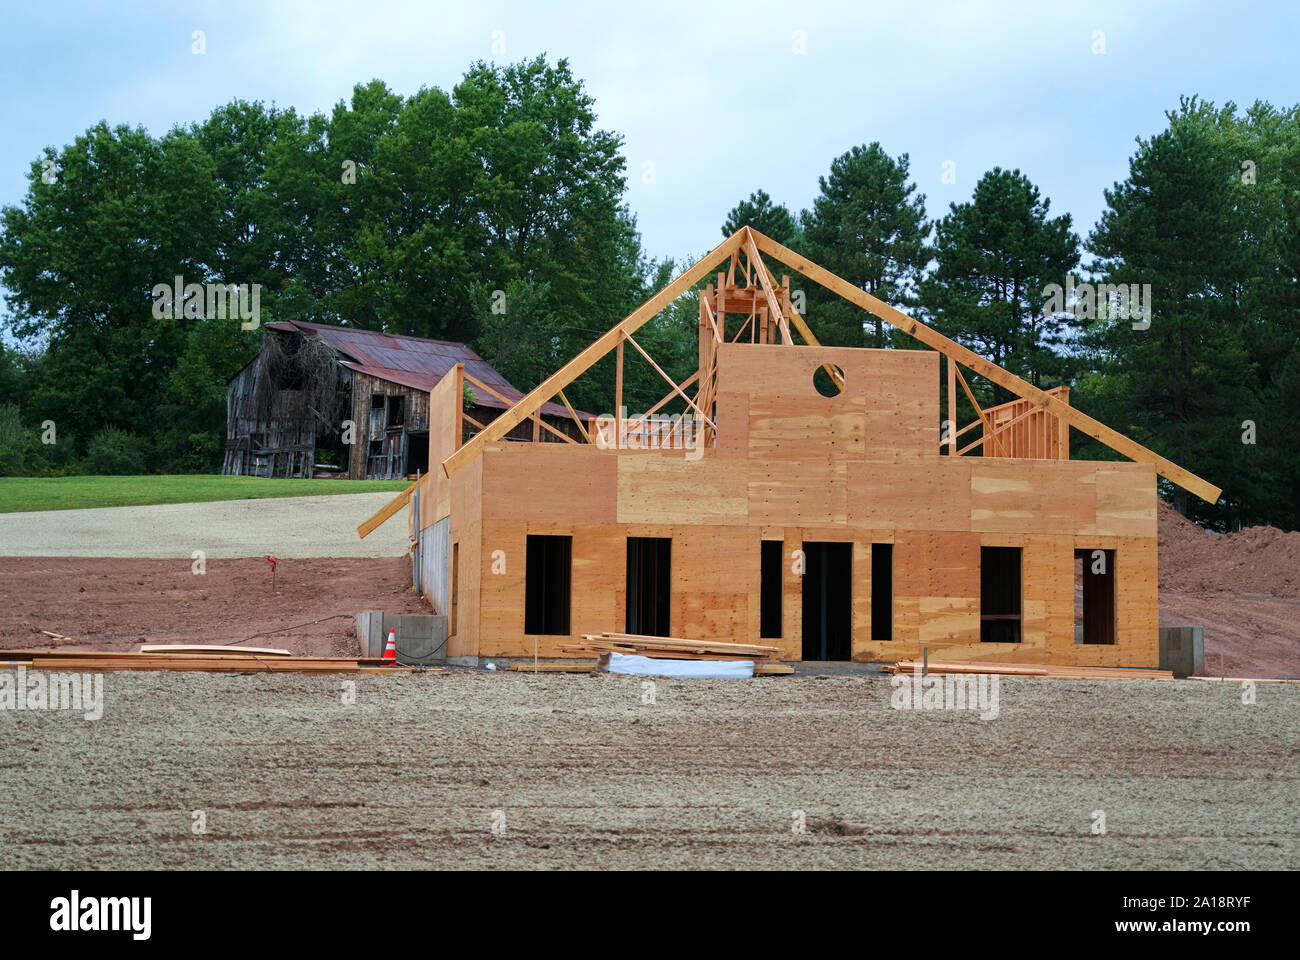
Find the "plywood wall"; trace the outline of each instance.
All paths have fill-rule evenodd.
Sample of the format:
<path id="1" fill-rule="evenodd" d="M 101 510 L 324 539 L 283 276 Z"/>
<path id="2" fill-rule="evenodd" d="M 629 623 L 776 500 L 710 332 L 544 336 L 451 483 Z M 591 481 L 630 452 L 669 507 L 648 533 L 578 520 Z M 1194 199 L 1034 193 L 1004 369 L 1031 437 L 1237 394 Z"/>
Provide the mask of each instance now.
<path id="1" fill-rule="evenodd" d="M 791 559 L 806 539 L 853 542 L 853 660 L 891 660 L 918 655 L 925 644 L 934 656 L 1063 663 L 1157 665 L 1155 468 L 1142 464 L 940 456 L 938 355 L 931 352 L 727 344 L 719 349 L 718 445 L 695 460 L 683 451 L 611 451 L 585 446 L 496 443 L 452 480 L 453 540 L 461 540 L 461 629 L 450 645 L 453 656 L 560 656 L 559 645 L 589 633 L 622 630 L 627 536 L 660 536 L 673 538 L 672 633 L 702 640 L 758 640 L 761 540 L 783 540 L 783 651 L 796 660 L 801 648 L 801 589 Z M 526 535 L 566 534 L 573 537 L 571 637 L 530 637 L 523 632 Z M 1117 550 L 1117 644 L 1104 647 L 1074 644 L 1073 556 L 1075 548 Z M 980 644 L 980 546 L 1022 547 L 1022 643 Z M 870 544 L 894 543 L 893 641 L 873 645 Z M 843 394 L 825 398 L 814 389 L 813 372 L 823 363 L 835 363 L 845 373 Z M 477 608 L 472 619 L 463 615 L 471 588 Z"/>

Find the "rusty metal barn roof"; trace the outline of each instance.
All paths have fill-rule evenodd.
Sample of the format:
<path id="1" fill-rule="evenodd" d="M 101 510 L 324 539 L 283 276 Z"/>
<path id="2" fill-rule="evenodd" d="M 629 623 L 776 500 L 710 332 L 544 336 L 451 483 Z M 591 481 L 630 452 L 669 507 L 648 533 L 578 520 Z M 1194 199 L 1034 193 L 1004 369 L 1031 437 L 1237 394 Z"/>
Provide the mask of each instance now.
<path id="1" fill-rule="evenodd" d="M 277 321 L 265 325 L 270 329 L 286 332 L 297 332 L 323 340 L 345 357 L 340 360 L 348 368 L 360 373 L 421 390 L 431 390 L 457 362 L 463 362 L 467 373 L 510 399 L 512 404 L 524 395 L 465 344 L 300 321 Z M 475 390 L 475 403 L 480 406 L 505 409 L 510 406 L 481 390 Z M 567 418 L 569 413 L 561 404 L 545 403 L 540 411 L 547 416 Z"/>

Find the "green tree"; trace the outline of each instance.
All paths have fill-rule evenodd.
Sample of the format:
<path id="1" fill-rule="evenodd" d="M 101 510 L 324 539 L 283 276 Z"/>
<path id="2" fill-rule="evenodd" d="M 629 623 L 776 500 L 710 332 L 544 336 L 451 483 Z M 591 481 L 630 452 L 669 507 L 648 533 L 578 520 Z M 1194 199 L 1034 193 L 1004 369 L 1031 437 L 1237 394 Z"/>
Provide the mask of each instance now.
<path id="1" fill-rule="evenodd" d="M 722 228 L 723 237 L 729 237 L 742 227 L 747 225 L 784 245 L 792 247 L 800 243 L 801 229 L 797 220 L 783 204 L 773 204 L 771 197 L 760 188 L 730 210 Z"/>
<path id="2" fill-rule="evenodd" d="M 855 147 L 832 162 L 829 175 L 819 178 L 820 193 L 803 217 L 804 243 L 808 257 L 852 284 L 892 305 L 905 306 L 914 302 L 917 284 L 931 256 L 925 241 L 931 229 L 925 214 L 925 199 L 909 179 L 909 159 L 907 153 L 893 159 L 875 142 L 863 147 Z M 809 309 L 825 320 L 815 327 L 824 342 L 850 346 L 885 346 L 888 342 L 883 320 L 870 317 L 841 299 L 818 291 L 810 300 L 818 306 Z M 874 337 L 868 343 L 862 324 L 874 319 Z"/>
<path id="3" fill-rule="evenodd" d="M 6 324 L 13 335 L 46 344 L 28 406 L 32 416 L 55 420 L 59 430 L 90 437 L 104 422 L 116 422 L 137 435 L 151 435 L 157 427 L 157 405 L 185 339 L 180 320 L 153 318 L 151 288 L 182 274 L 187 282 L 206 282 L 214 253 L 215 229 L 221 205 L 212 161 L 192 135 L 176 130 L 156 140 L 142 130 L 99 123 L 61 151 L 46 150 L 47 165 L 33 161 L 23 205 L 6 207 L 0 215 L 0 281 L 8 288 L 13 314 Z"/>
<path id="4" fill-rule="evenodd" d="M 1044 311 L 1047 284 L 1063 285 L 1079 261 L 1078 238 L 1071 230 L 1070 216 L 1049 217 L 1050 203 L 1020 171 L 996 168 L 979 179 L 970 202 L 951 205 L 949 214 L 936 223 L 935 270 L 921 283 L 921 300 L 937 329 L 1000 366 L 1038 386 L 1051 387 L 1067 378 L 1067 363 L 1062 351 L 1073 325 L 1073 318 L 1063 313 Z M 1012 394 L 996 386 L 992 397 L 997 404 L 1013 398 Z"/>
<path id="5" fill-rule="evenodd" d="M 1194 98 L 1182 98 L 1178 110 L 1167 113 L 1168 129 L 1139 142 L 1126 180 L 1106 192 L 1107 207 L 1088 242 L 1106 282 L 1151 284 L 1150 328 L 1138 331 L 1120 317 L 1095 324 L 1086 337 L 1101 377 L 1089 382 L 1096 405 L 1112 421 L 1161 454 L 1224 487 L 1224 498 L 1214 507 L 1191 498 L 1180 487 L 1169 490 L 1177 510 L 1219 528 L 1265 519 L 1295 524 L 1296 457 L 1287 449 L 1296 424 L 1294 408 L 1297 354 L 1294 229 L 1296 153 L 1295 111 L 1284 117 L 1264 105 L 1239 118 L 1232 103 L 1222 108 Z M 1257 443 L 1244 443 L 1246 420 L 1255 424 Z"/>

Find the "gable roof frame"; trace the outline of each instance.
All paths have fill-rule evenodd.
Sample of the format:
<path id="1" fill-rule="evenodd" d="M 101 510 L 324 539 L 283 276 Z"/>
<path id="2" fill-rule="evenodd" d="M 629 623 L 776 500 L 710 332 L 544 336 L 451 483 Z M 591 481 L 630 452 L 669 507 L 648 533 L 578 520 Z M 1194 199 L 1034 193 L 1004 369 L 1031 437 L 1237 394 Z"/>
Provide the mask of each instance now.
<path id="1" fill-rule="evenodd" d="M 623 341 L 707 275 L 717 263 L 727 258 L 732 277 L 742 251 L 747 257 L 747 275 L 752 269 L 786 347 L 794 345 L 792 332 L 797 332 L 808 346 L 821 346 L 806 322 L 788 302 L 784 311 L 775 290 L 775 279 L 760 255 L 766 254 L 865 311 L 881 319 L 949 358 L 953 362 L 982 376 L 1132 460 L 1154 465 L 1157 474 L 1212 504 L 1220 498 L 1221 489 L 1006 370 L 748 226 L 743 226 L 514 404 L 442 462 L 443 474 L 449 478 L 478 456 L 489 443 L 500 441 L 516 425 L 536 415 L 537 411 L 614 348 L 621 348 Z M 380 512 L 398 509 L 409 495 L 407 490 Z M 828 365 L 828 370 L 838 382 L 838 371 Z M 706 386 L 701 378 L 701 397 Z M 710 318 L 716 336 L 718 327 Z"/>

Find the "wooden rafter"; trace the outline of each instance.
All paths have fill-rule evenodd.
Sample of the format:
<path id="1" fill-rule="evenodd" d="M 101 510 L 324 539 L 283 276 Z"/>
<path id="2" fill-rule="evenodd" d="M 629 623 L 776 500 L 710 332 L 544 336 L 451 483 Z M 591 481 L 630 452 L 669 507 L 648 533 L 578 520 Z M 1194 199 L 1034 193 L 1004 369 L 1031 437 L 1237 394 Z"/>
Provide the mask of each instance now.
<path id="1" fill-rule="evenodd" d="M 965 378 L 959 368 L 955 368 L 955 375 L 983 425 L 985 437 L 993 437 L 994 444 L 1005 458 L 1008 454 L 993 430 L 991 424 L 981 407 L 974 397 Z"/>
<path id="2" fill-rule="evenodd" d="M 557 394 L 570 414 L 574 422 L 577 426 L 584 439 L 587 443 L 591 442 L 590 436 L 582 423 L 573 407 L 568 400 L 562 389 Z"/>
<path id="3" fill-rule="evenodd" d="M 677 395 L 675 391 L 670 391 L 647 411 L 642 415 L 647 417 L 652 415 Z M 701 376 L 698 370 L 677 386 L 684 390 Z"/>
<path id="4" fill-rule="evenodd" d="M 771 316 L 781 331 L 784 342 L 788 345 L 793 344 L 788 324 L 783 314 L 766 266 L 763 262 L 756 245 L 754 232 L 747 226 L 742 228 L 746 238 L 745 243 L 748 259 L 756 265 L 756 273 Z"/>
<path id="5" fill-rule="evenodd" d="M 360 538 L 365 538 L 368 534 L 381 525 L 401 509 L 407 505 L 417 485 L 413 483 L 377 512 L 357 527 L 357 531 Z"/>
<path id="6" fill-rule="evenodd" d="M 725 257 L 729 261 L 726 269 L 733 285 L 742 250 L 745 254 L 746 287 L 751 284 L 755 273 L 765 298 L 770 294 L 777 301 L 775 280 L 761 258 L 764 253 L 850 302 L 894 326 L 962 365 L 1134 461 L 1153 464 L 1158 474 L 1211 503 L 1218 501 L 1221 489 L 998 366 L 752 228 L 742 227 L 535 388 L 442 463 L 444 472 L 449 477 L 523 420 L 535 417 L 540 406 L 622 341 L 622 336 L 636 330 L 700 280 Z M 791 306 L 783 312 L 780 302 L 768 303 L 773 317 L 785 318 L 787 343 L 795 330 L 811 347 L 820 345 L 807 324 Z M 715 315 L 724 320 L 727 277 L 719 272 Z M 969 394 L 969 388 L 959 370 L 954 371 Z M 698 410 L 696 404 L 683 394 L 685 401 Z M 990 430 L 998 447 L 1000 439 Z"/>
<path id="7" fill-rule="evenodd" d="M 791 304 L 789 310 L 789 318 L 792 325 L 807 345 L 817 347 L 821 345 L 807 324 Z M 836 365 L 827 363 L 823 365 L 823 369 L 831 378 L 836 387 L 842 390 L 844 386 L 843 376 Z M 774 279 L 764 264 L 764 272 L 768 274 L 769 281 Z M 756 231 L 752 231 L 757 245 L 757 238 L 763 236 Z"/>
<path id="8" fill-rule="evenodd" d="M 558 390 L 568 385 L 619 343 L 624 335 L 633 333 L 701 279 L 720 261 L 740 248 L 742 237 L 738 231 L 698 261 L 544 381 L 443 462 L 444 473 L 450 477 L 479 455 L 487 444 L 498 440 L 519 423 L 528 418 Z"/>
<path id="9" fill-rule="evenodd" d="M 626 341 L 631 344 L 671 387 L 674 393 L 683 399 L 690 407 L 694 409 L 709 426 L 716 429 L 716 425 L 707 416 L 663 370 L 635 340 L 630 333 L 626 335 Z"/>

